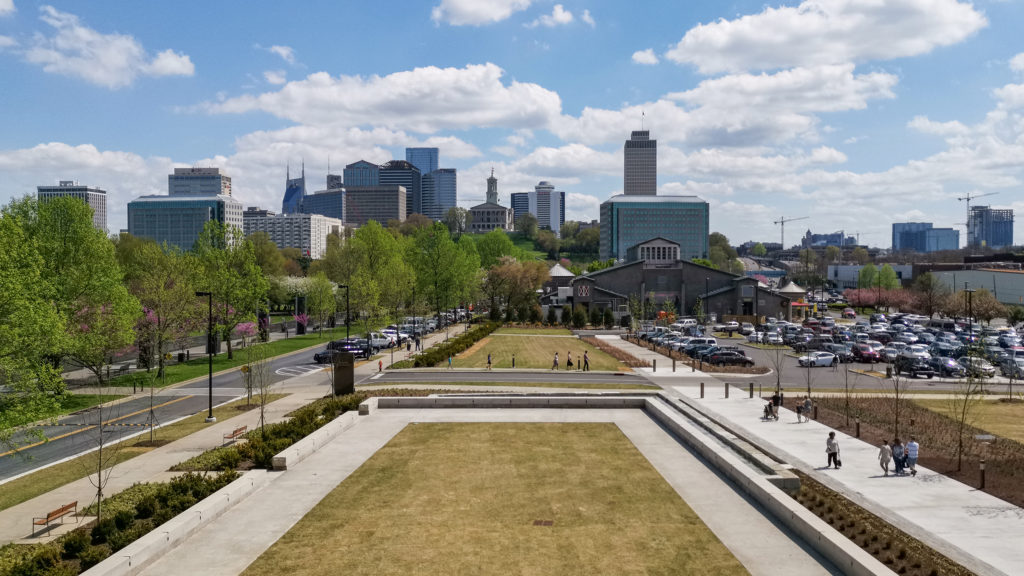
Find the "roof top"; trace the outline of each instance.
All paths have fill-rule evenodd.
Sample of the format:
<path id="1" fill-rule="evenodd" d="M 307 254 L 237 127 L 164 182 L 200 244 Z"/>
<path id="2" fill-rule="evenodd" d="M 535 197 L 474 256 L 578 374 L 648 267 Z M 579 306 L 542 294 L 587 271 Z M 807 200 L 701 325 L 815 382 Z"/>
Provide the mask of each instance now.
<path id="1" fill-rule="evenodd" d="M 573 273 L 558 263 L 555 263 L 549 270 L 549 274 L 552 278 L 557 277 L 576 277 Z"/>
<path id="2" fill-rule="evenodd" d="M 791 281 L 777 291 L 781 294 L 805 294 L 806 290 L 802 288 L 794 282 Z"/>
<path id="3" fill-rule="evenodd" d="M 471 206 L 470 210 L 483 209 L 496 209 L 511 210 L 511 208 L 505 207 L 497 204 L 486 202 L 472 207 Z"/>
<path id="4" fill-rule="evenodd" d="M 604 203 L 623 203 L 627 202 L 646 203 L 702 203 L 706 204 L 706 201 L 697 196 L 665 195 L 630 195 L 620 194 L 611 197 Z"/>

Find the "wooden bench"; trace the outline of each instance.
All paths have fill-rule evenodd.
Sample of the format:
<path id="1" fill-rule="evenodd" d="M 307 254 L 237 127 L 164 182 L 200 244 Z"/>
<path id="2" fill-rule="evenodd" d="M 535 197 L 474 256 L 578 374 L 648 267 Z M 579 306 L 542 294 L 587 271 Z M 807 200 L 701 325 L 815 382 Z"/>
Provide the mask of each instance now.
<path id="1" fill-rule="evenodd" d="M 74 501 L 50 512 L 44 517 L 39 517 L 33 518 L 32 526 L 34 531 L 36 526 L 47 526 L 48 530 L 51 525 L 55 520 L 60 519 L 63 525 L 63 517 L 69 514 L 75 514 L 77 523 L 77 501 Z"/>
<path id="2" fill-rule="evenodd" d="M 243 426 L 236 428 L 231 432 L 223 434 L 224 444 L 226 444 L 232 440 L 236 440 L 247 432 L 247 426 Z"/>

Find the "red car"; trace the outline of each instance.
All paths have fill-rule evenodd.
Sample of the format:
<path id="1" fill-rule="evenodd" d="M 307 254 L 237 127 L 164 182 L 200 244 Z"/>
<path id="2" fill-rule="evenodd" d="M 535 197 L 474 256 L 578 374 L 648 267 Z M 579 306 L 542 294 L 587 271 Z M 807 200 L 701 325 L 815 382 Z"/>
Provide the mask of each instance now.
<path id="1" fill-rule="evenodd" d="M 855 361 L 870 363 L 880 362 L 880 356 L 878 352 L 869 345 L 858 343 L 853 346 L 853 357 Z"/>
<path id="2" fill-rule="evenodd" d="M 845 308 L 842 312 L 842 317 L 845 318 L 851 319 L 855 319 L 856 315 L 856 313 L 854 309 L 850 308 Z"/>

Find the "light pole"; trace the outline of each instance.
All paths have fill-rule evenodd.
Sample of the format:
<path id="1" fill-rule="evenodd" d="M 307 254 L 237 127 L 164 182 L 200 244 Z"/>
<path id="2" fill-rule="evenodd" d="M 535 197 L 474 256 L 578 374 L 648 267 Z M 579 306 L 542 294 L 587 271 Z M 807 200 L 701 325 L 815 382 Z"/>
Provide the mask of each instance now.
<path id="1" fill-rule="evenodd" d="M 208 417 L 204 420 L 208 423 L 212 423 L 216 422 L 212 409 L 212 385 L 213 363 L 213 356 L 214 350 L 212 312 L 212 292 L 208 291 L 198 291 L 194 294 L 200 297 L 204 296 L 208 297 L 208 327 L 207 350 L 209 362 L 208 383 Z"/>
<path id="2" fill-rule="evenodd" d="M 345 321 L 346 329 L 346 341 L 348 340 L 349 336 L 350 313 L 349 302 L 349 285 L 339 285 L 339 288 L 344 288 L 346 292 L 346 317 Z"/>
<path id="3" fill-rule="evenodd" d="M 705 334 L 709 333 L 708 332 L 707 327 L 707 323 L 710 318 L 709 309 L 709 277 L 705 277 L 705 291 L 703 307 L 705 326 Z"/>

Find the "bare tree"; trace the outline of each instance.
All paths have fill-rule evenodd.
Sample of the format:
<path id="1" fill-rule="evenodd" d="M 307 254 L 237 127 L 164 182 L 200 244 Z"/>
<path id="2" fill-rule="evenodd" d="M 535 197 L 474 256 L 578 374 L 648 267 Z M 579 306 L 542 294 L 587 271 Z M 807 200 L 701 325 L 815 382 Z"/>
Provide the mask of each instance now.
<path id="1" fill-rule="evenodd" d="M 893 373 L 890 379 L 890 386 L 893 392 L 894 437 L 899 437 L 900 433 L 899 429 L 902 404 L 910 388 L 910 379 L 899 374 Z"/>
<path id="2" fill-rule="evenodd" d="M 102 518 L 102 504 L 105 489 L 118 462 L 123 444 L 120 440 L 126 429 L 120 426 L 123 417 L 121 403 L 109 403 L 96 406 L 88 412 L 82 426 L 82 433 L 87 435 L 88 440 L 87 445 L 95 448 L 79 460 L 90 483 L 95 490 L 96 513 L 97 521 Z M 102 388 L 97 392 L 112 394 L 114 390 L 103 392 Z"/>
<path id="3" fill-rule="evenodd" d="M 270 357 L 267 347 L 262 345 L 246 346 L 246 363 L 244 372 L 247 391 L 250 401 L 254 392 L 257 398 L 259 413 L 259 427 L 262 435 L 264 433 L 265 421 L 265 410 L 269 397 L 272 383 Z"/>
<path id="4" fill-rule="evenodd" d="M 957 444 L 956 448 L 957 460 L 957 471 L 961 471 L 962 465 L 962 456 L 964 452 L 965 444 L 976 417 L 976 408 L 982 401 L 984 391 L 982 378 L 968 372 L 966 379 L 958 381 L 957 386 L 950 394 L 947 402 L 947 406 L 950 416 L 955 420 L 957 431 Z"/>
<path id="5" fill-rule="evenodd" d="M 776 393 L 781 394 L 781 381 L 783 376 L 783 372 L 785 368 L 785 361 L 787 357 L 786 353 L 789 348 L 780 346 L 773 346 L 772 348 L 764 349 L 764 354 L 776 375 Z"/>

